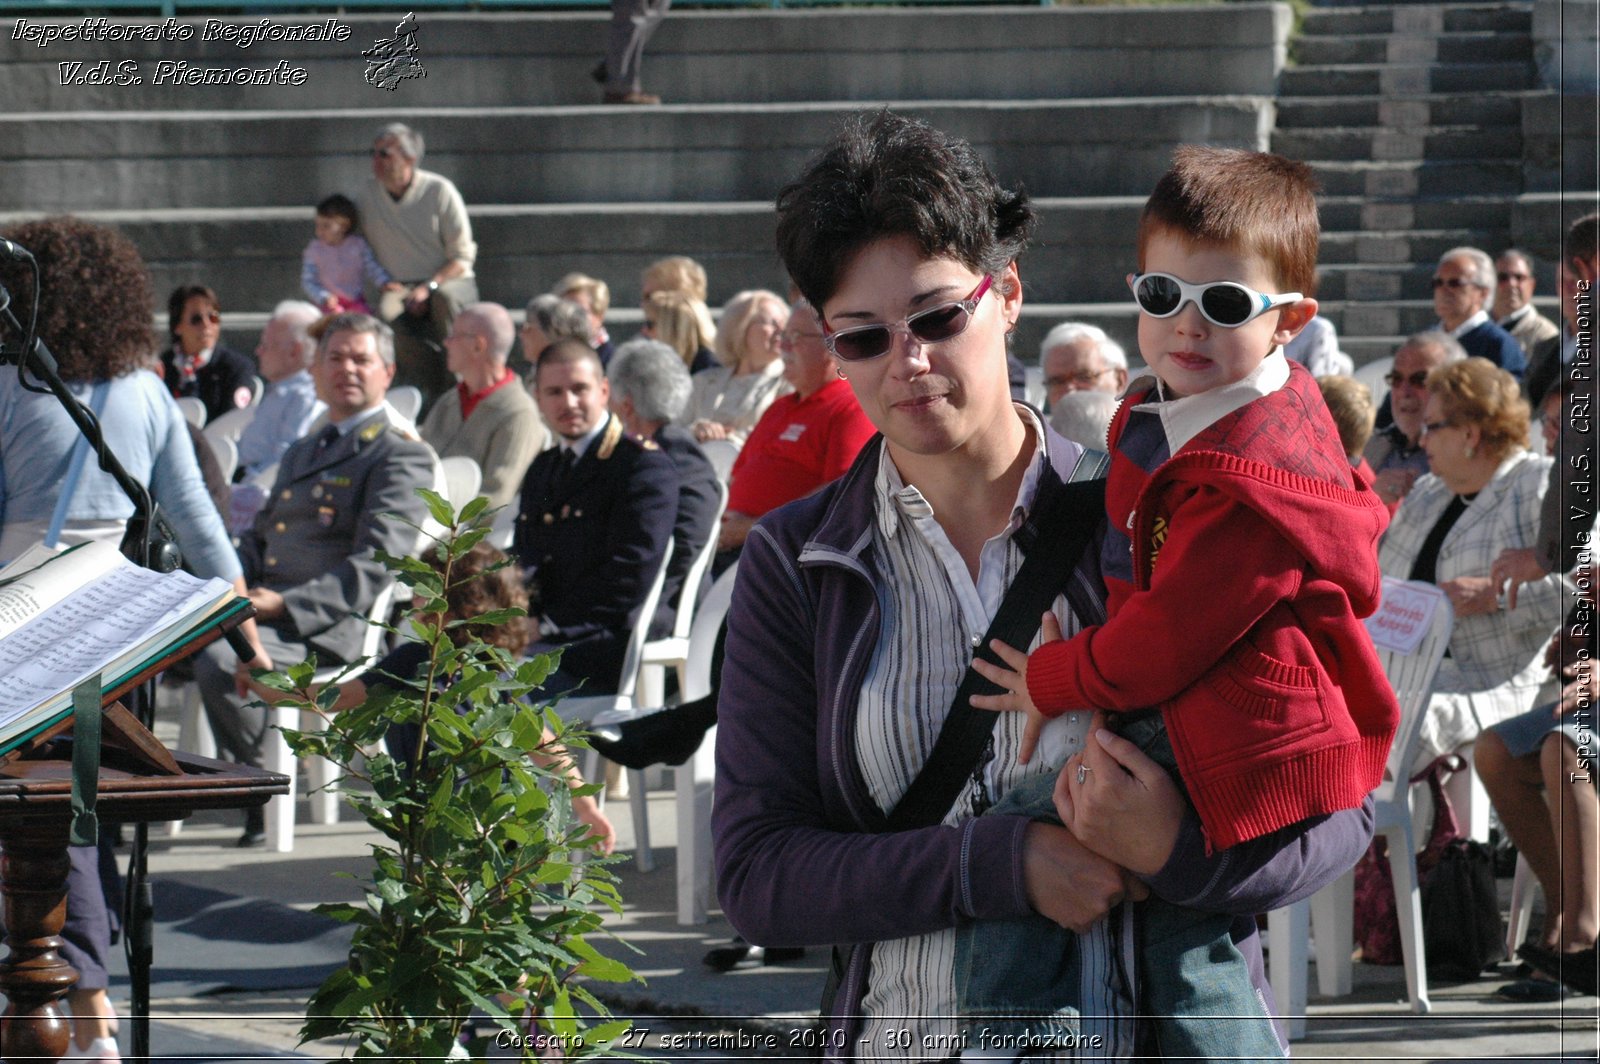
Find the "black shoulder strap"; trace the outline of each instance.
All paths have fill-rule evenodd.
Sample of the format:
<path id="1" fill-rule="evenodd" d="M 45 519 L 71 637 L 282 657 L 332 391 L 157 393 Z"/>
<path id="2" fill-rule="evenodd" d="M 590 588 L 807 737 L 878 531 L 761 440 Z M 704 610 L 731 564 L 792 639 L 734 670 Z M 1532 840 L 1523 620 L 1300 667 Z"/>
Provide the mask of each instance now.
<path id="1" fill-rule="evenodd" d="M 1035 525 L 1039 533 L 998 609 L 995 617 L 975 655 L 1000 665 L 989 645 L 992 639 L 1025 648 L 1038 631 L 1040 618 L 1064 589 L 1104 515 L 1105 472 L 1110 460 L 1103 451 L 1085 450 L 1063 486 L 1043 500 Z M 969 666 L 955 695 L 952 706 L 927 761 L 889 815 L 886 830 L 893 831 L 937 824 L 944 819 L 987 745 L 1000 714 L 972 707 L 971 696 L 1001 691 Z"/>

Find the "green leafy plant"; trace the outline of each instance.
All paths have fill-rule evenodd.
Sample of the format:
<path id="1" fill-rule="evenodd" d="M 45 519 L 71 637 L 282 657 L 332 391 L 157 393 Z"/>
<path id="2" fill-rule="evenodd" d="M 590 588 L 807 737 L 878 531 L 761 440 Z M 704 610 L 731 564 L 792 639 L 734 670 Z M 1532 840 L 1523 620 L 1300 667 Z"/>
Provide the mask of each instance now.
<path id="1" fill-rule="evenodd" d="M 456 514 L 439 494 L 419 491 L 445 534 L 437 536 L 442 572 L 416 558 L 379 557 L 413 593 L 415 634 L 430 651 L 413 688 L 372 688 L 364 704 L 335 713 L 336 685 L 312 691 L 313 661 L 256 678 L 263 686 L 285 694 L 287 703 L 321 717 L 323 729 L 284 733 L 297 757 L 322 756 L 364 788 L 345 787 L 342 795 L 380 835 L 362 903 L 321 905 L 318 911 L 354 928 L 349 964 L 329 977 L 311 998 L 301 1038 L 355 1037 L 357 1058 L 438 1059 L 451 1052 L 472 1009 L 480 1009 L 508 1033 L 495 1039 L 534 1060 L 554 1048 L 567 1058 L 616 1053 L 608 1044 L 627 1030 L 585 986 L 586 981 L 622 982 L 638 978 L 628 967 L 595 949 L 605 910 L 622 911 L 615 878 L 572 810 L 571 796 L 594 793 L 594 786 L 569 792 L 561 763 L 542 765 L 535 756 L 582 744 L 551 707 L 529 700 L 558 662 L 552 654 L 519 661 L 473 632 L 522 613 L 511 609 L 443 622 L 457 563 L 489 530 L 478 524 L 488 504 L 480 496 Z M 416 745 L 397 758 L 381 750 L 395 727 L 411 726 Z"/>

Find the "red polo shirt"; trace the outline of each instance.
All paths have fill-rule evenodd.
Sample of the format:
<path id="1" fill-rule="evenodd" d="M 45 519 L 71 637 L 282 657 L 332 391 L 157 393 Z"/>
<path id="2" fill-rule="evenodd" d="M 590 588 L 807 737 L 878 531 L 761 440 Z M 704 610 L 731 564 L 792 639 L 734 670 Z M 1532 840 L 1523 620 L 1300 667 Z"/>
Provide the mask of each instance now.
<path id="1" fill-rule="evenodd" d="M 794 394 L 783 395 L 772 403 L 749 435 L 731 470 L 728 510 L 756 517 L 807 494 L 844 473 L 863 446 L 877 432 L 859 406 L 846 380 L 834 379 L 803 400 Z"/>

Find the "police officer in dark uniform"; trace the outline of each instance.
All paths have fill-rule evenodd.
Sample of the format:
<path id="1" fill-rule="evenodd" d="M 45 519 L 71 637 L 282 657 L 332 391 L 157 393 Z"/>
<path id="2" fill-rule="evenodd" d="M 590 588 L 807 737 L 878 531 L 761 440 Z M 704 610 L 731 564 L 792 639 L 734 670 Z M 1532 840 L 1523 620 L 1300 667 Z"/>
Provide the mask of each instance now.
<path id="1" fill-rule="evenodd" d="M 535 397 L 541 413 L 555 434 L 556 446 L 537 456 L 524 479 L 512 550 L 531 584 L 530 612 L 538 618 L 539 634 L 529 653 L 564 646 L 560 670 L 546 681 L 547 692 L 567 691 L 581 681 L 586 693 L 616 691 L 628 637 L 671 540 L 677 510 L 678 478 L 675 466 L 653 442 L 626 435 L 620 420 L 608 412 L 609 386 L 595 351 L 578 339 L 557 341 L 541 353 L 534 375 Z"/>
<path id="2" fill-rule="evenodd" d="M 314 652 L 320 666 L 350 661 L 359 654 L 367 628 L 363 616 L 392 577 L 375 556 L 380 549 L 396 556 L 414 554 L 418 534 L 395 516 L 420 525 L 426 510 L 415 489 L 434 486 L 436 458 L 410 427 L 392 425 L 384 400 L 395 370 L 392 331 L 368 314 L 343 314 L 332 319 L 322 335 L 311 371 L 319 397 L 328 407 L 326 426 L 292 444 L 282 459 L 269 497 L 238 549 L 266 651 L 277 666 L 301 661 Z M 260 766 L 268 713 L 259 705 L 247 706 L 234 687 L 238 662 L 225 643 L 216 643 L 200 657 L 196 673 L 208 717 L 221 749 L 238 762 Z M 258 845 L 265 840 L 260 809 L 254 809 L 239 845 Z"/>

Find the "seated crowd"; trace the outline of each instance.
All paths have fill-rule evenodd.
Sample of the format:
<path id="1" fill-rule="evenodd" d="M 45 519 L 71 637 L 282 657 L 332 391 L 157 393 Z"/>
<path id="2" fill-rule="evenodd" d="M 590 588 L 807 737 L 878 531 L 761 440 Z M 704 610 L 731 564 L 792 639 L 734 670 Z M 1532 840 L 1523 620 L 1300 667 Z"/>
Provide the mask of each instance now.
<path id="1" fill-rule="evenodd" d="M 309 302 L 286 300 L 275 307 L 251 359 L 222 342 L 220 296 L 199 283 L 176 288 L 168 298 L 168 340 L 158 353 L 149 335 L 149 276 L 132 245 L 114 231 L 69 218 L 23 223 L 5 234 L 32 249 L 46 278 L 39 325 L 75 392 L 98 409 L 122 460 L 153 489 L 194 572 L 228 579 L 255 604 L 251 662 L 214 643 L 195 667 L 205 710 L 225 757 L 260 766 L 269 715 L 244 690 L 249 669 L 300 661 L 349 662 L 361 654 L 366 616 L 389 580 L 376 554 L 415 555 L 424 507 L 415 490 L 440 485 L 440 458 L 472 458 L 527 586 L 530 651 L 565 648 L 549 690 L 615 691 L 629 634 L 642 622 L 658 637 L 670 630 L 690 566 L 708 548 L 717 556 L 699 591 L 735 561 L 759 518 L 843 475 L 876 431 L 824 343 L 825 325 L 807 301 L 758 288 L 738 292 L 713 319 L 704 268 L 677 255 L 643 271 L 640 337 L 616 344 L 605 326 L 611 294 L 605 280 L 572 272 L 529 300 L 520 329 L 506 307 L 478 299 L 471 221 L 450 180 L 420 169 L 422 137 L 393 124 L 372 145 L 373 180 L 356 195 L 323 201 L 301 275 Z M 1399 345 L 1381 403 L 1348 375 L 1320 377 L 1346 453 L 1392 514 L 1377 558 L 1386 576 L 1435 584 L 1449 599 L 1457 621 L 1423 728 L 1424 759 L 1470 748 L 1505 828 L 1526 857 L 1548 900 L 1530 992 L 1555 994 L 1555 977 L 1592 992 L 1599 907 L 1593 783 L 1576 783 L 1574 706 L 1593 704 L 1594 678 L 1552 671 L 1574 588 L 1578 534 L 1560 503 L 1560 463 L 1592 443 L 1567 431 L 1580 324 L 1572 291 L 1600 275 L 1593 215 L 1572 226 L 1560 264 L 1562 324 L 1533 310 L 1530 256 L 1456 248 L 1440 258 L 1432 283 L 1439 324 Z M 0 374 L 1 561 L 43 537 L 65 543 L 118 535 L 129 511 L 96 469 L 70 480 L 71 428 Z M 1120 396 L 1137 375 L 1118 343 L 1092 324 L 1063 322 L 1048 333 L 1037 357 L 1050 424 L 1065 437 L 1101 449 Z M 210 423 L 237 417 L 234 481 L 208 496 L 201 470 L 212 456 L 171 400 L 198 398 Z M 1349 367 L 1323 319 L 1311 368 Z M 424 408 L 414 424 L 387 401 L 399 384 L 421 390 Z M 669 549 L 667 577 L 653 618 L 638 615 Z M 630 763 L 652 760 L 624 732 L 609 739 Z M 240 846 L 265 842 L 260 809 L 247 816 Z M 1530 401 L 1541 419 L 1546 457 L 1529 451 Z M 79 256 L 96 255 L 104 282 L 74 279 Z M 97 991 L 93 957 L 74 956 L 88 994 Z M 73 313 L 101 323 L 93 337 L 67 327 Z M 663 751 L 682 752 L 658 722 L 648 725 Z M 715 717 L 715 705 L 698 707 L 694 740 Z"/>

